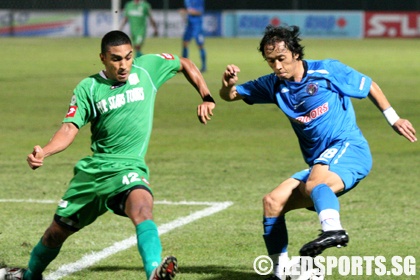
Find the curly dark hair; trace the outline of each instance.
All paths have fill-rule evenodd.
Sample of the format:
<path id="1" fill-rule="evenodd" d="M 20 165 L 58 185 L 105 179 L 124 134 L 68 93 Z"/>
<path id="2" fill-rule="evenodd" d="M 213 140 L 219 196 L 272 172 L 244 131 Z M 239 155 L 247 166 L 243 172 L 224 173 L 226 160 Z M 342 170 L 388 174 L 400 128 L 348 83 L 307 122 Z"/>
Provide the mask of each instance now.
<path id="1" fill-rule="evenodd" d="M 304 48 L 299 42 L 301 41 L 300 34 L 298 26 L 282 26 L 276 27 L 272 25 L 268 25 L 265 29 L 264 35 L 260 42 L 258 50 L 261 52 L 263 57 L 265 57 L 264 48 L 267 45 L 273 45 L 276 43 L 284 41 L 287 48 L 294 54 L 298 54 L 298 59 L 302 60 L 304 56 L 304 51 L 303 53 Z"/>

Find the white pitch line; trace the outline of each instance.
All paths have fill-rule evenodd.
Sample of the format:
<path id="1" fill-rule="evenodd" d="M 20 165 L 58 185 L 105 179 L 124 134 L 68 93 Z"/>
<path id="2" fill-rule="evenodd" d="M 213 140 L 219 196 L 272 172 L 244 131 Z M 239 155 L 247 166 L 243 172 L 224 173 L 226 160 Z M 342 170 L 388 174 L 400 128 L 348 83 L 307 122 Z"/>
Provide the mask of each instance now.
<path id="1" fill-rule="evenodd" d="M 98 252 L 94 252 L 90 254 L 86 255 L 76 262 L 64 265 L 60 267 L 55 271 L 46 276 L 45 280 L 56 280 L 89 267 L 93 265 L 101 260 L 119 252 L 127 249 L 137 244 L 137 237 L 135 235 L 123 240 L 115 243 L 111 246 L 104 249 Z M 199 219 L 212 215 L 229 207 L 234 203 L 230 202 L 222 202 L 218 203 L 204 202 L 205 206 L 211 203 L 211 206 L 193 213 L 187 216 L 179 218 L 168 223 L 158 226 L 159 236 L 179 227 L 183 226 Z M 178 202 L 180 203 L 165 202 L 164 204 L 169 204 L 200 205 L 199 202 Z"/>
<path id="2" fill-rule="evenodd" d="M 77 262 L 61 266 L 57 271 L 53 272 L 46 277 L 46 280 L 56 280 L 84 269 L 109 256 L 129 248 L 137 244 L 137 239 L 135 234 L 133 236 L 122 241 L 114 243 L 113 245 L 98 252 L 86 255 Z M 155 201 L 154 204 L 169 205 L 195 205 L 199 206 L 202 205 L 211 206 L 193 213 L 187 216 L 179 218 L 171 222 L 162 225 L 158 227 L 159 235 L 164 234 L 178 227 L 180 227 L 199 219 L 212 215 L 229 207 L 234 203 L 230 202 L 209 202 L 187 201 L 174 202 L 165 200 L 163 201 Z M 58 201 L 52 200 L 19 199 L 0 199 L 0 203 L 30 203 L 49 204 L 58 203 Z"/>

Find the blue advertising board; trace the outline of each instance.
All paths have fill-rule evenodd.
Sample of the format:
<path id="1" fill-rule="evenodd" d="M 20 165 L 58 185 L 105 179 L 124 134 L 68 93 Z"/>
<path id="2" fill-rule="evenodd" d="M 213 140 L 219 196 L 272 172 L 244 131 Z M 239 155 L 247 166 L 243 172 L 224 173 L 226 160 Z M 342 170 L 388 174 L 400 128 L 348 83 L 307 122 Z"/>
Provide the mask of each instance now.
<path id="1" fill-rule="evenodd" d="M 310 11 L 289 12 L 275 11 L 260 11 L 256 12 L 238 11 L 224 14 L 228 26 L 224 26 L 224 36 L 249 37 L 261 36 L 266 26 L 270 24 L 275 26 L 286 25 L 295 25 L 299 26 L 303 37 L 354 38 L 362 38 L 363 34 L 363 12 L 357 12 L 325 11 L 320 12 Z"/>
<path id="2" fill-rule="evenodd" d="M 300 13 L 296 13 L 293 24 L 301 27 L 301 32 L 303 37 L 312 37 L 345 38 L 362 38 L 363 34 L 363 14 L 360 12 L 348 12 L 330 11 L 332 12 Z"/>
<path id="3" fill-rule="evenodd" d="M 221 27 L 221 13 L 219 12 L 206 12 L 203 17 L 203 26 L 204 36 L 207 37 L 220 37 L 222 28 Z"/>

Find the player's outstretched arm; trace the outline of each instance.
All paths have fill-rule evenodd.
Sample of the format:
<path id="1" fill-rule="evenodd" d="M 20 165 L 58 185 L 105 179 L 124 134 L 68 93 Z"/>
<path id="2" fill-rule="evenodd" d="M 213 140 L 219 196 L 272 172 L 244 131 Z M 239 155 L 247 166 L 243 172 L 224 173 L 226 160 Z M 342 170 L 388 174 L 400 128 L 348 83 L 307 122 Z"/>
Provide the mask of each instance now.
<path id="1" fill-rule="evenodd" d="M 35 146 L 31 154 L 28 155 L 27 158 L 28 165 L 34 170 L 42 166 L 45 158 L 60 152 L 66 149 L 72 143 L 76 136 L 79 130 L 73 123 L 63 123 L 62 125 L 54 135 L 46 146 L 42 148 L 38 145 Z"/>
<path id="2" fill-rule="evenodd" d="M 158 37 L 159 33 L 158 31 L 158 27 L 156 22 L 153 16 L 151 11 L 149 11 L 149 22 L 150 22 L 152 26 L 154 31 L 153 34 L 154 37 Z"/>
<path id="3" fill-rule="evenodd" d="M 373 81 L 370 90 L 369 97 L 379 110 L 383 113 L 385 117 L 388 122 L 397 133 L 403 136 L 411 142 L 416 142 L 417 140 L 416 136 L 416 132 L 409 120 L 400 118 L 396 112 L 391 106 L 391 105 L 382 91 L 378 85 Z"/>
<path id="4" fill-rule="evenodd" d="M 186 78 L 194 87 L 200 95 L 203 101 L 203 104 L 198 105 L 197 110 L 197 115 L 201 123 L 207 124 L 207 121 L 211 120 L 211 116 L 213 116 L 213 110 L 215 107 L 215 101 L 211 95 L 205 80 L 201 73 L 194 63 L 190 60 L 186 58 L 180 58 L 181 65 L 180 72 L 181 70 Z"/>
<path id="5" fill-rule="evenodd" d="M 240 69 L 236 65 L 230 64 L 231 65 L 227 65 L 226 69 L 223 74 L 222 79 L 222 85 L 219 91 L 219 94 L 222 99 L 228 101 L 232 101 L 239 100 L 243 99 L 243 97 L 237 93 L 235 85 L 237 83 L 238 79 L 237 73 L 239 73 Z"/>

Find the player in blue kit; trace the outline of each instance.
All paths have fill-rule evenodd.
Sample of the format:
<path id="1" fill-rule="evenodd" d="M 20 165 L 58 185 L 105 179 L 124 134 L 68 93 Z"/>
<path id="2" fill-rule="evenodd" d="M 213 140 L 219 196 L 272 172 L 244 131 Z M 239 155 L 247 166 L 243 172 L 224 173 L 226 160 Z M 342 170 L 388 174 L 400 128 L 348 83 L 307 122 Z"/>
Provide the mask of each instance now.
<path id="1" fill-rule="evenodd" d="M 288 235 L 285 218 L 287 212 L 295 209 L 306 208 L 316 210 L 321 224 L 322 231 L 318 238 L 304 245 L 300 250 L 300 255 L 314 257 L 330 247 L 346 246 L 349 241 L 348 233 L 343 229 L 340 221 L 338 197 L 354 188 L 371 171 L 372 159 L 368 144 L 356 123 L 355 113 L 350 98 L 370 98 L 396 132 L 402 135 L 411 142 L 417 141 L 415 129 L 409 121 L 399 117 L 377 84 L 369 77 L 336 60 L 304 60 L 304 47 L 300 45 L 299 28 L 295 26 L 287 27 L 278 27 L 268 26 L 260 43 L 259 50 L 274 73 L 237 85 L 239 68 L 235 65 L 228 65 L 223 75 L 220 93 L 221 98 L 227 101 L 242 100 L 249 104 L 276 104 L 289 120 L 298 139 L 303 158 L 310 168 L 295 173 L 263 198 L 264 216 L 263 220 L 264 232 L 263 236 L 267 250 L 275 265 L 274 274 L 269 279 L 288 279 L 283 273 L 288 261 Z"/>
<path id="2" fill-rule="evenodd" d="M 205 4 L 204 0 L 185 0 L 184 3 L 185 9 L 181 10 L 184 15 L 186 19 L 186 27 L 183 36 L 183 42 L 182 57 L 188 58 L 189 54 L 189 44 L 192 38 L 194 38 L 199 49 L 200 56 L 201 62 L 201 67 L 200 71 L 205 73 L 206 69 L 206 52 L 204 46 L 203 21 L 203 16 L 205 8 Z"/>

